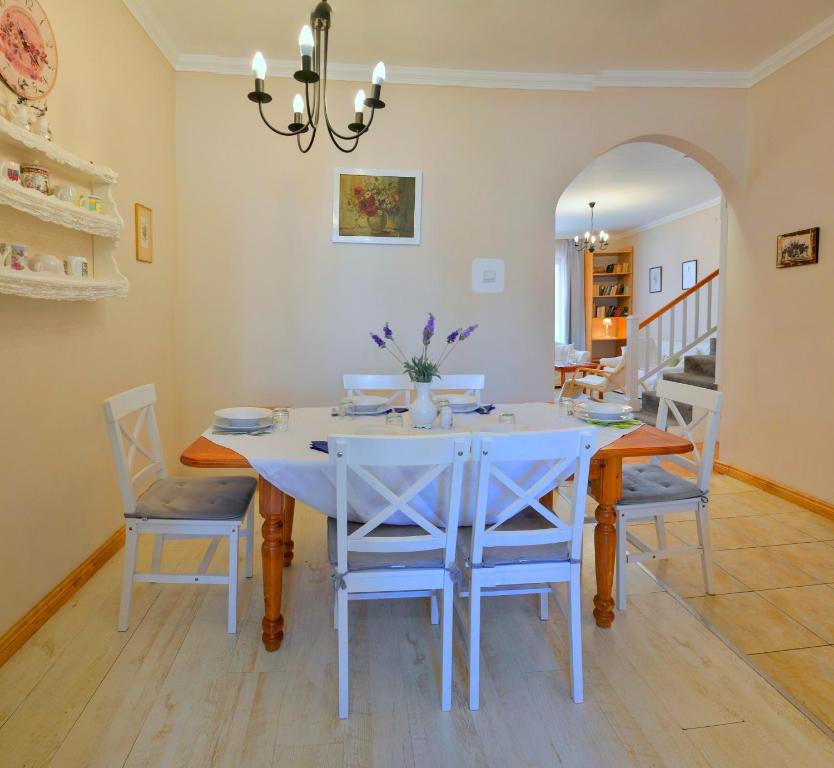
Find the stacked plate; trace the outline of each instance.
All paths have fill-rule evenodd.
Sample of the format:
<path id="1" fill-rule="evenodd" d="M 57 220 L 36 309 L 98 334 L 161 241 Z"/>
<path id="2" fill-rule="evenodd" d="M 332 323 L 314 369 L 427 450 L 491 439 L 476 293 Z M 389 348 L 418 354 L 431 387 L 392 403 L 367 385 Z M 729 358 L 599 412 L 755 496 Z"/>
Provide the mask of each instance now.
<path id="1" fill-rule="evenodd" d="M 215 432 L 238 433 L 242 434 L 265 431 L 272 428 L 273 418 L 272 411 L 264 408 L 248 407 L 235 407 L 222 409 L 215 411 L 215 421 L 214 428 Z"/>
<path id="2" fill-rule="evenodd" d="M 441 400 L 448 400 L 453 412 L 458 413 L 470 413 L 475 411 L 480 407 L 475 396 L 462 394 L 441 394 L 433 396 L 434 401 Z"/>
<path id="3" fill-rule="evenodd" d="M 586 401 L 581 401 L 576 404 L 575 413 L 577 417 L 586 421 L 590 420 L 611 423 L 626 420 L 632 418 L 633 412 L 632 407 L 628 405 L 608 402 Z"/>
<path id="4" fill-rule="evenodd" d="M 359 395 L 352 398 L 354 405 L 356 415 L 377 415 L 387 410 L 391 407 L 389 402 L 385 397 L 370 395 Z"/>

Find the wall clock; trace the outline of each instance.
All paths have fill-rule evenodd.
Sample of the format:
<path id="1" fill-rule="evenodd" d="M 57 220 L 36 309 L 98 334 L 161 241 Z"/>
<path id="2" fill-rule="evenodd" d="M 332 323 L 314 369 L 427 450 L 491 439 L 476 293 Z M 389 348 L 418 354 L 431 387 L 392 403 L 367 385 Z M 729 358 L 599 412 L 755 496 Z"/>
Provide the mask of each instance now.
<path id="1" fill-rule="evenodd" d="M 57 74 L 57 47 L 53 31 L 45 12 L 37 0 L 0 0 L 0 77 L 13 92 L 22 98 L 35 100 L 45 98 L 53 87 Z"/>

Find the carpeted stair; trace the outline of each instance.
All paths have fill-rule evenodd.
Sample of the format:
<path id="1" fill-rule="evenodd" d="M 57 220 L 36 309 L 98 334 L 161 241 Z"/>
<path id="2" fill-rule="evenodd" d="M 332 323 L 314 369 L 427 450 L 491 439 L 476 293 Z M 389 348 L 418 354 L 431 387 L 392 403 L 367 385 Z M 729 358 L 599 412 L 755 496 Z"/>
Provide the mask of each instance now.
<path id="1" fill-rule="evenodd" d="M 712 338 L 710 342 L 710 355 L 697 354 L 684 356 L 684 371 L 664 373 L 663 380 L 682 383 L 714 390 L 718 388 L 715 380 L 716 364 L 716 339 Z M 654 393 L 644 392 L 641 399 L 642 405 L 641 411 L 636 414 L 637 418 L 650 425 L 655 425 L 659 403 L 659 399 Z M 691 407 L 679 404 L 682 417 L 688 421 L 691 419 Z"/>

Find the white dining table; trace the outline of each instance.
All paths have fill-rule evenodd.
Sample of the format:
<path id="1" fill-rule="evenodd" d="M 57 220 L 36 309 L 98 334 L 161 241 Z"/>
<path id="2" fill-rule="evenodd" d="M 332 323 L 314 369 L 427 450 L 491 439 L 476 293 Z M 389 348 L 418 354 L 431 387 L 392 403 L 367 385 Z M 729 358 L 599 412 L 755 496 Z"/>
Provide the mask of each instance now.
<path id="1" fill-rule="evenodd" d="M 541 403 L 498 404 L 489 414 L 473 413 L 456 413 L 452 430 L 418 430 L 411 425 L 409 413 L 403 413 L 403 426 L 386 425 L 385 415 L 332 416 L 332 408 L 291 408 L 288 429 L 259 435 L 214 434 L 211 427 L 202 434 L 205 438 L 242 455 L 261 476 L 288 495 L 331 517 L 336 515 L 335 469 L 328 454 L 311 449 L 311 441 L 326 441 L 330 435 L 413 435 L 491 432 L 562 430 L 584 428 L 592 432 L 595 452 L 638 427 L 626 429 L 591 426 L 573 416 L 567 416 L 557 404 Z M 364 522 L 386 506 L 387 502 L 362 481 L 356 480 L 349 488 L 349 517 L 356 522 Z M 436 519 L 435 511 L 444 507 L 440 501 L 446 493 L 448 478 L 441 475 L 437 481 L 422 491 L 413 501 L 413 507 L 431 519 Z M 549 467 L 545 462 L 516 462 L 503 468 L 513 480 L 529 488 Z M 421 471 L 415 468 L 378 469 L 379 478 L 394 491 L 403 490 L 414 482 Z M 468 462 L 464 475 L 460 525 L 471 525 L 473 516 L 475 473 L 471 471 L 472 462 Z M 510 498 L 500 486 L 491 490 L 488 509 L 501 509 Z M 515 425 L 499 424 L 498 415 L 507 412 L 515 414 Z M 387 520 L 393 524 L 408 524 L 413 522 L 399 512 Z"/>

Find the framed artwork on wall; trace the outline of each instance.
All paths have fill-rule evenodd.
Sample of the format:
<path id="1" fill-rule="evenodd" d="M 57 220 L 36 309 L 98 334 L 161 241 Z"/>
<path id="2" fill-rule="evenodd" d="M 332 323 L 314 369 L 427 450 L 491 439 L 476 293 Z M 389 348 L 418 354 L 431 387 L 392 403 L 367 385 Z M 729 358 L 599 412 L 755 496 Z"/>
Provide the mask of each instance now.
<path id="1" fill-rule="evenodd" d="M 418 171 L 393 171 L 373 169 L 336 169 L 334 175 L 332 242 L 411 245 L 420 244 L 422 173 Z"/>
<path id="2" fill-rule="evenodd" d="M 152 209 L 136 202 L 135 207 L 135 236 L 136 258 L 139 262 L 153 263 L 153 238 Z"/>
<path id="3" fill-rule="evenodd" d="M 682 263 L 682 290 L 686 290 L 694 286 L 697 281 L 697 260 L 690 260 Z"/>
<path id="4" fill-rule="evenodd" d="M 777 268 L 783 268 L 818 263 L 819 228 L 817 227 L 780 235 L 777 238 Z"/>
<path id="5" fill-rule="evenodd" d="M 649 293 L 658 293 L 662 291 L 662 266 L 658 266 L 649 268 Z"/>

